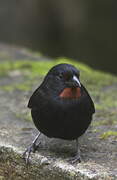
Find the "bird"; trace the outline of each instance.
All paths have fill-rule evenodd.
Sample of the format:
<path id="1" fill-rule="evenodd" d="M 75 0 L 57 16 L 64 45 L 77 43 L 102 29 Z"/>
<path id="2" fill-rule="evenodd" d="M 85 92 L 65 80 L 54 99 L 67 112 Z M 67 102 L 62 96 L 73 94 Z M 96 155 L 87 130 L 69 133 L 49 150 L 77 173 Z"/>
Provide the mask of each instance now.
<path id="1" fill-rule="evenodd" d="M 28 106 L 31 110 L 32 119 L 36 127 L 39 131 L 38 135 L 35 138 L 30 146 L 26 150 L 23 154 L 23 158 L 25 158 L 27 164 L 29 161 L 30 153 L 36 151 L 38 146 L 37 141 L 42 133 L 43 134 L 50 138 L 57 138 L 67 140 L 76 140 L 77 150 L 75 156 L 71 158 L 71 162 L 73 163 L 77 162 L 81 162 L 80 150 L 79 147 L 78 138 L 85 133 L 92 121 L 92 116 L 95 112 L 95 108 L 94 103 L 87 90 L 81 82 L 80 79 L 80 72 L 74 65 L 65 63 L 61 63 L 54 66 L 49 70 L 43 81 L 40 86 L 36 89 L 30 98 L 28 104 Z"/>

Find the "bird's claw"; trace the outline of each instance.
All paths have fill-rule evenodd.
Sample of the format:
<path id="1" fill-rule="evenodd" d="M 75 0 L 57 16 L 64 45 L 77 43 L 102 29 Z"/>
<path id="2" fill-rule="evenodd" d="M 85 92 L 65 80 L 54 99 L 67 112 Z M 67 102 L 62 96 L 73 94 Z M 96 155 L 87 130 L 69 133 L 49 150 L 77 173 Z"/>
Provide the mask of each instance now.
<path id="1" fill-rule="evenodd" d="M 29 146 L 23 154 L 23 158 L 25 159 L 27 165 L 29 163 L 29 159 L 31 152 L 34 152 L 33 144 L 30 146 Z"/>
<path id="2" fill-rule="evenodd" d="M 81 163 L 81 157 L 78 155 L 77 155 L 73 157 L 68 160 L 68 162 L 71 162 L 69 163 L 74 164 L 78 162 L 79 163 Z"/>
<path id="3" fill-rule="evenodd" d="M 37 146 L 35 143 L 32 143 L 31 146 L 29 146 L 23 154 L 23 158 L 25 159 L 27 165 L 29 162 L 29 160 L 31 152 L 35 153 L 35 152 L 38 148 L 40 144 L 40 142 Z"/>

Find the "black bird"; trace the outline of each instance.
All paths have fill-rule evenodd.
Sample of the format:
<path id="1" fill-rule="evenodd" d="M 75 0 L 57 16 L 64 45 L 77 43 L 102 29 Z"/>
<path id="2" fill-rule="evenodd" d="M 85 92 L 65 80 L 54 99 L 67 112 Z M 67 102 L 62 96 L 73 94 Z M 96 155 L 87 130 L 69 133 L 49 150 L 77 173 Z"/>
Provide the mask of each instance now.
<path id="1" fill-rule="evenodd" d="M 50 69 L 50 70 L 45 77 L 42 83 L 34 92 L 31 97 L 29 101 L 28 106 L 31 110 L 31 114 L 35 125 L 40 132 L 33 142 L 31 146 L 27 148 L 23 155 L 27 163 L 29 160 L 30 153 L 36 150 L 38 145 L 36 143 L 41 133 L 42 133 L 51 138 L 59 138 L 67 140 L 76 140 L 78 146 L 78 139 L 87 129 L 90 124 L 92 119 L 92 115 L 95 111 L 94 104 L 89 94 L 86 89 L 81 83 L 79 79 L 80 73 L 73 65 L 69 64 L 58 64 Z M 78 147 L 77 153 L 72 162 L 80 161 L 80 153 Z"/>

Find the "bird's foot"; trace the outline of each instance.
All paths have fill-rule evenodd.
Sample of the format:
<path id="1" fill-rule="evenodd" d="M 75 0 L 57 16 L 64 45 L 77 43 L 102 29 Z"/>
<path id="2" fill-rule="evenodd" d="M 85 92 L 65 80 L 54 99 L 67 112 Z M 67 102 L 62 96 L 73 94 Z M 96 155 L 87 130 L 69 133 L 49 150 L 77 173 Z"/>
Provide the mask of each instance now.
<path id="1" fill-rule="evenodd" d="M 79 163 L 81 162 L 81 158 L 78 154 L 68 160 L 68 162 L 72 164 Z"/>
<path id="2" fill-rule="evenodd" d="M 39 146 L 41 142 L 40 141 L 37 145 L 34 143 L 31 144 L 26 150 L 23 154 L 23 158 L 25 159 L 27 165 L 29 162 L 29 160 L 31 152 L 35 153 Z"/>
<path id="3" fill-rule="evenodd" d="M 81 161 L 80 150 L 78 141 L 78 137 L 76 140 L 77 151 L 76 155 L 69 160 L 70 163 L 72 164 L 76 163 L 80 163 Z"/>

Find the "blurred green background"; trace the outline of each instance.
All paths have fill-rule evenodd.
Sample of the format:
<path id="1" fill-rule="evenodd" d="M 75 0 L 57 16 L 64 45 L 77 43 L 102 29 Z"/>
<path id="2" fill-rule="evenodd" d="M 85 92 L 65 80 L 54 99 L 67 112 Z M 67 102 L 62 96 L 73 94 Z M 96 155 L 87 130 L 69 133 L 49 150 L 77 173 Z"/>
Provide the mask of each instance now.
<path id="1" fill-rule="evenodd" d="M 76 60 L 84 62 L 95 68 L 114 73 L 117 73 L 116 66 L 117 68 L 117 52 L 116 48 L 117 36 L 117 19 L 116 2 L 112 0 L 58 0 L 60 1 L 52 0 L 0 0 L 0 43 L 8 43 L 10 44 L 28 47 L 36 51 L 38 51 L 49 57 L 54 57 L 63 56 L 76 59 Z"/>

